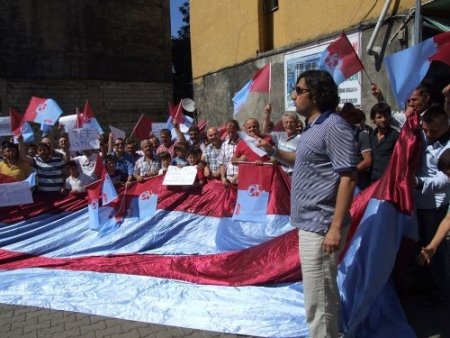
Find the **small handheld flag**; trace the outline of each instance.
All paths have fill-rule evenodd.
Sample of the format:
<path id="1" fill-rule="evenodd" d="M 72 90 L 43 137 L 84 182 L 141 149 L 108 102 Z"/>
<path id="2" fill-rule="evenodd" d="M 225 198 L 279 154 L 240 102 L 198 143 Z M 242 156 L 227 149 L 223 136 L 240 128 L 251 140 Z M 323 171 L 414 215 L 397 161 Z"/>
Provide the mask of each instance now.
<path id="1" fill-rule="evenodd" d="M 331 43 L 322 53 L 319 62 L 319 68 L 328 71 L 332 76 L 336 84 L 338 85 L 359 71 L 365 69 L 361 61 L 346 35 L 344 31 L 341 36 L 341 37 Z"/>

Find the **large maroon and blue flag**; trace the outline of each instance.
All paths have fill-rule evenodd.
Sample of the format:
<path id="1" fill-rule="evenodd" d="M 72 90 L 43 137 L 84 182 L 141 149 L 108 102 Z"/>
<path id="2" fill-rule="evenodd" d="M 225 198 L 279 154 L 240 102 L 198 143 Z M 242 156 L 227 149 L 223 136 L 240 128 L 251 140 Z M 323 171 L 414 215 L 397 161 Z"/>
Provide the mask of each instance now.
<path id="1" fill-rule="evenodd" d="M 307 337 L 297 231 L 289 224 L 290 196 L 290 182 L 278 167 L 274 167 L 264 222 L 232 221 L 238 191 L 236 187 L 224 186 L 220 181 L 210 181 L 205 186 L 186 189 L 154 185 L 119 190 L 119 199 L 108 205 L 119 210 L 130 208 L 133 199 L 147 191 L 157 195 L 157 208 L 153 215 L 147 217 L 125 212 L 122 221 L 114 231 L 102 234 L 89 228 L 88 197 L 71 195 L 51 200 L 44 196 L 36 195 L 34 204 L 0 209 L 0 303 L 37 306 L 189 328 L 256 336 Z M 416 154 L 420 146 L 418 116 L 413 116 L 402 131 L 385 176 L 358 196 L 350 209 L 353 219 L 339 267 L 338 282 L 342 297 L 342 326 L 349 336 L 370 337 L 415 337 L 406 319 L 392 285 L 394 266 L 399 266 L 398 253 L 414 245 L 415 232 L 410 181 L 418 160 Z M 101 196 L 99 188 L 96 195 L 98 207 Z"/>

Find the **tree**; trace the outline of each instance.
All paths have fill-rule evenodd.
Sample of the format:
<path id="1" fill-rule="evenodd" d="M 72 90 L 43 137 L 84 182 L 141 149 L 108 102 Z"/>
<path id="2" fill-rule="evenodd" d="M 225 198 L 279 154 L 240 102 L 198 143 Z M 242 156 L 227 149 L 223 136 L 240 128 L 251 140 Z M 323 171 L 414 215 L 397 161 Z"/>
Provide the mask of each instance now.
<path id="1" fill-rule="evenodd" d="M 178 31 L 178 37 L 172 37 L 173 67 L 173 91 L 174 101 L 176 102 L 183 98 L 193 98 L 192 74 L 191 59 L 190 36 L 190 26 L 189 3 L 187 0 L 183 5 L 179 7 L 180 13 L 181 11 L 183 24 Z"/>
<path id="2" fill-rule="evenodd" d="M 183 5 L 179 7 L 179 10 L 182 15 L 182 18 L 183 24 L 178 31 L 178 38 L 185 38 L 190 39 L 190 16 L 189 7 L 189 3 L 188 1 L 183 4 Z"/>

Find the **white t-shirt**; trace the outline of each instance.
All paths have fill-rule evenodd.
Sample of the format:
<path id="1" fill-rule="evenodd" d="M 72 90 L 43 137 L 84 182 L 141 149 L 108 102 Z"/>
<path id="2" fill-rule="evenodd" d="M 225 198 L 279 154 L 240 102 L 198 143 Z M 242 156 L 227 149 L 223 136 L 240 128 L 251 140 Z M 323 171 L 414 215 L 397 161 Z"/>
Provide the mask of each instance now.
<path id="1" fill-rule="evenodd" d="M 90 177 L 94 180 L 98 179 L 97 178 L 94 172 L 95 168 L 95 166 L 98 154 L 94 153 L 89 156 L 84 155 L 78 156 L 72 159 L 77 162 L 79 170 L 80 170 L 80 174 L 82 173 Z"/>
<path id="2" fill-rule="evenodd" d="M 91 177 L 86 175 L 82 173 L 81 172 L 77 178 L 70 176 L 66 178 L 65 187 L 65 189 L 72 191 L 83 192 L 85 192 L 85 186 L 93 182 L 94 181 Z"/>

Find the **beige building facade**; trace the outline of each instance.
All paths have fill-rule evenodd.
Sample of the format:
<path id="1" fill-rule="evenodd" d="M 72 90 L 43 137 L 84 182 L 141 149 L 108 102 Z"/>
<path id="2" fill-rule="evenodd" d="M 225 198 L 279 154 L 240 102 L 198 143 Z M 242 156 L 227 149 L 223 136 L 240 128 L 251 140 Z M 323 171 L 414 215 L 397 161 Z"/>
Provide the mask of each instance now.
<path id="1" fill-rule="evenodd" d="M 316 55 L 344 31 L 349 36 L 367 71 L 352 79 L 358 84 L 353 89 L 343 88 L 340 92 L 354 91 L 358 97 L 350 100 L 367 111 L 375 101 L 370 95 L 370 82 L 376 82 L 382 88 L 389 100 L 393 101 L 383 65 L 384 56 L 411 46 L 414 40 L 415 0 L 378 1 L 364 0 L 319 1 L 307 0 L 226 0 L 222 1 L 190 0 L 190 14 L 192 61 L 195 100 L 201 118 L 205 118 L 213 124 L 221 122 L 225 117 L 233 118 L 232 97 L 253 75 L 258 69 L 270 62 L 272 66 L 272 88 L 270 96 L 262 94 L 257 97 L 250 97 L 248 104 L 235 116 L 239 121 L 251 116 L 262 117 L 262 112 L 265 102 L 270 101 L 274 108 L 274 115 L 281 115 L 284 110 L 290 109 L 287 96 L 288 87 L 293 75 L 289 72 L 290 62 L 304 62 L 310 55 L 308 51 Z M 432 25 L 425 25 L 425 18 L 431 18 L 435 22 L 449 14 L 450 4 L 448 0 L 421 1 L 420 37 L 426 38 L 439 33 L 439 29 Z M 374 52 L 369 54 L 366 50 L 372 39 Z M 379 20 L 379 28 L 373 37 L 374 29 Z"/>

